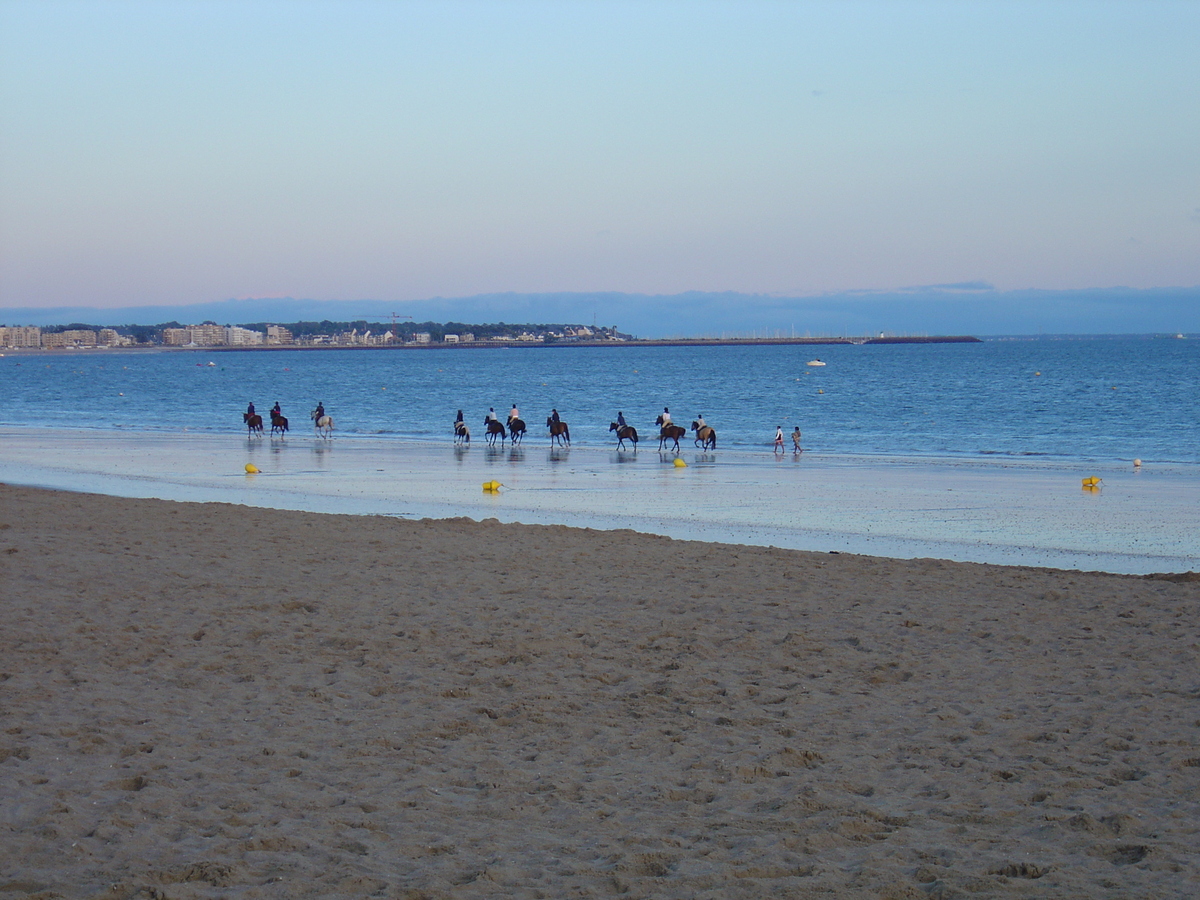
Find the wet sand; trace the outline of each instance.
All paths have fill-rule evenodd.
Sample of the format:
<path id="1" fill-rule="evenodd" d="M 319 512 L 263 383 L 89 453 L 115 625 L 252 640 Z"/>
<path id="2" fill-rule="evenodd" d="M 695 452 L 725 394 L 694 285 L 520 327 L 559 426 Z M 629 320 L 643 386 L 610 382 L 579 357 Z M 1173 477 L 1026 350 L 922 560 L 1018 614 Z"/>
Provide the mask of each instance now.
<path id="1" fill-rule="evenodd" d="M 0 428 L 0 482 L 137 497 L 228 502 L 283 509 L 421 517 L 496 518 L 505 522 L 623 528 L 680 538 L 903 558 L 921 557 L 1131 573 L 1200 569 L 1200 468 L 1147 463 L 1139 472 L 1124 464 L 1089 465 L 1014 460 L 875 459 L 728 451 L 705 453 L 685 446 L 679 455 L 644 446 L 636 453 L 578 444 L 569 449 L 550 449 L 544 437 L 531 436 L 522 448 L 494 448 L 339 436 L 325 442 L 306 432 L 281 439 L 248 440 L 240 435 Z M 494 479 L 506 485 L 498 494 L 483 494 L 480 484 Z M 1100 490 L 1081 490 L 1082 477 L 1103 477 Z M 248 462 L 262 471 L 250 478 L 243 471 Z"/>
<path id="2" fill-rule="evenodd" d="M 94 496 L 0 485 L 0 892 L 11 897 L 889 897 L 1189 897 L 1200 891 L 1200 582 L 690 542 L 645 534 L 455 520 L 422 521 Z"/>

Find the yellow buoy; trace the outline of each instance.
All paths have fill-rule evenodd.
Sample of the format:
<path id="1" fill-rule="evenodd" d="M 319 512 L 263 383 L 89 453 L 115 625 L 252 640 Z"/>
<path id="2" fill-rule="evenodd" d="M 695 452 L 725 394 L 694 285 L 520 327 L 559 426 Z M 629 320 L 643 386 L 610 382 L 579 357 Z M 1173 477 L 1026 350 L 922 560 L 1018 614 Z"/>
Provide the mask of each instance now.
<path id="1" fill-rule="evenodd" d="M 1082 485 L 1085 487 L 1096 487 L 1101 483 L 1102 479 L 1098 477 L 1094 476 L 1082 479 Z"/>
<path id="2" fill-rule="evenodd" d="M 686 467 L 687 465 L 685 461 L 681 458 L 674 458 L 673 465 L 678 468 Z"/>
<path id="3" fill-rule="evenodd" d="M 244 468 L 247 474 L 253 474 L 261 472 L 255 465 L 251 463 L 247 463 Z"/>
<path id="4" fill-rule="evenodd" d="M 485 482 L 481 485 L 484 492 L 493 493 L 497 493 L 502 484 L 499 482 L 494 480 Z"/>

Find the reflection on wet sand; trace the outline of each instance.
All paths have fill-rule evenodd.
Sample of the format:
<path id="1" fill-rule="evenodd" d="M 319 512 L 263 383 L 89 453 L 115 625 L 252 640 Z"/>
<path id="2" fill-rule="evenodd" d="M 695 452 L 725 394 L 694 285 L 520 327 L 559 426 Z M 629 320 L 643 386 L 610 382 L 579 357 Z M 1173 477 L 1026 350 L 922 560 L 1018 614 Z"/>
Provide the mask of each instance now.
<path id="1" fill-rule="evenodd" d="M 452 465 L 444 443 L 355 438 L 331 442 L 293 437 L 286 445 L 247 444 L 244 437 L 0 428 L 0 481 L 112 495 L 241 503 L 253 506 L 424 517 L 497 517 L 503 521 L 622 528 L 705 540 L 894 556 L 913 556 L 1143 573 L 1200 568 L 1200 482 L 1192 468 L 1145 467 L 1137 477 L 1124 466 L 1090 465 L 1086 474 L 1104 479 L 1104 492 L 1080 500 L 1078 471 L 1068 464 L 904 459 L 890 460 L 737 451 L 634 454 L 604 447 L 525 451 L 519 447 L 455 448 Z M 511 490 L 481 500 L 480 482 L 502 480 Z M 270 475 L 288 477 L 245 478 L 248 462 Z"/>

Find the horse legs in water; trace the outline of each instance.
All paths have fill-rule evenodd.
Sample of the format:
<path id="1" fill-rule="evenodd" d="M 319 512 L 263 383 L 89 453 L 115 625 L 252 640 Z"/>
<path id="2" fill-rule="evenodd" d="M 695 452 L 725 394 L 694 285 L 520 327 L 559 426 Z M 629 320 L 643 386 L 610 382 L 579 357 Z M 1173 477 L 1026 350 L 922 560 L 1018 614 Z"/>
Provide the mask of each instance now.
<path id="1" fill-rule="evenodd" d="M 328 439 L 334 427 L 333 419 L 328 415 L 318 416 L 315 411 L 309 415 L 313 419 L 315 431 L 323 438 Z"/>
<path id="2" fill-rule="evenodd" d="M 550 431 L 551 440 L 553 445 L 557 443 L 561 446 L 569 446 L 570 442 L 569 428 L 566 422 L 556 422 L 551 418 L 547 418 L 546 424 Z"/>
<path id="3" fill-rule="evenodd" d="M 504 426 L 497 420 L 488 418 L 484 420 L 486 426 L 485 441 L 493 447 L 498 437 L 502 444 L 506 436 L 506 431 Z"/>

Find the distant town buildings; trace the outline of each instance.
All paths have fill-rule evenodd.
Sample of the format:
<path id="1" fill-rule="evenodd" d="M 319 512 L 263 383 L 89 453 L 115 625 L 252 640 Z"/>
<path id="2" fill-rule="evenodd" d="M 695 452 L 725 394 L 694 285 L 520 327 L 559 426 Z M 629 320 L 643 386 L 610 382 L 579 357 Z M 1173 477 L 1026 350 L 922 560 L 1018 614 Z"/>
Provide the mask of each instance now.
<path id="1" fill-rule="evenodd" d="M 599 340 L 622 341 L 631 339 L 614 328 L 590 328 L 583 326 L 559 326 L 562 330 L 530 330 L 530 326 L 514 326 L 497 334 L 497 326 L 482 326 L 489 330 L 481 336 L 473 332 L 416 331 L 398 334 L 393 331 L 352 330 L 332 333 L 305 333 L 298 336 L 285 326 L 265 325 L 264 330 L 207 322 L 195 325 L 163 327 L 160 331 L 132 326 L 118 330 L 114 328 L 41 328 L 37 326 L 0 326 L 0 348 L 25 349 L 89 349 L 139 345 L 138 334 L 142 343 L 176 347 L 227 347 L 250 348 L 266 346 L 334 346 L 343 347 L 426 346 L 441 344 L 549 343 Z"/>

